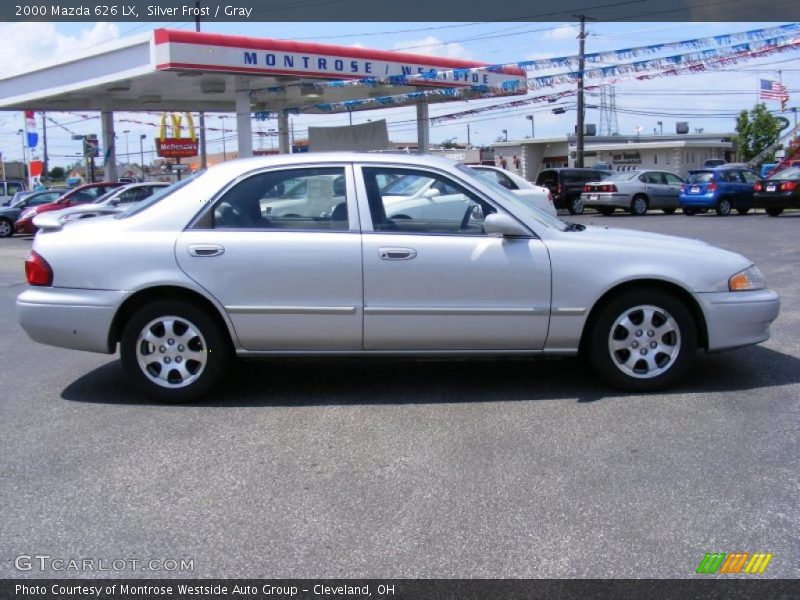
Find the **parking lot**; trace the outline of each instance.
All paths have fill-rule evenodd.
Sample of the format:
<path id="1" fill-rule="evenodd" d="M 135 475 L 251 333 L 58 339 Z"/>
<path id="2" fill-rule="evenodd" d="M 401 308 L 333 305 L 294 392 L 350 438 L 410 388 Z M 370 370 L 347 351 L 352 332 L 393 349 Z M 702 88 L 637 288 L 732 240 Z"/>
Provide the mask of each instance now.
<path id="1" fill-rule="evenodd" d="M 13 559 L 20 554 L 73 558 L 193 559 L 192 577 L 691 577 L 706 552 L 772 552 L 766 577 L 797 577 L 800 558 L 799 460 L 800 374 L 800 213 L 769 216 L 664 215 L 653 213 L 646 217 L 585 215 L 568 220 L 698 238 L 750 256 L 781 296 L 782 310 L 768 343 L 728 353 L 698 357 L 691 375 L 680 387 L 663 394 L 629 395 L 613 392 L 578 359 L 457 361 L 289 359 L 243 362 L 234 369 L 223 388 L 204 402 L 181 407 L 150 403 L 128 387 L 117 358 L 35 345 L 16 325 L 13 299 L 25 287 L 22 262 L 30 247 L 30 238 L 0 239 L 0 362 L 3 374 L 0 396 L 0 507 L 0 577 L 84 576 L 92 573 L 17 571 Z M 153 572 L 123 572 L 128 576 L 154 576 Z"/>

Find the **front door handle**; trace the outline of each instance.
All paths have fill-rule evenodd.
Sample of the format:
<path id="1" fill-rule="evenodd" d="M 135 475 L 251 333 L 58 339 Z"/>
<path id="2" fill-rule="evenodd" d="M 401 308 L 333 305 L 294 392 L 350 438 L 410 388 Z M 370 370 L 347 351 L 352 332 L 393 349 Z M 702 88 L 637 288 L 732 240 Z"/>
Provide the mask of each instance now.
<path id="1" fill-rule="evenodd" d="M 200 257 L 210 257 L 222 255 L 224 252 L 224 247 L 217 244 L 193 244 L 188 246 L 188 251 L 191 256 Z"/>
<path id="2" fill-rule="evenodd" d="M 382 260 L 407 260 L 414 259 L 417 255 L 416 250 L 409 248 L 391 248 L 387 247 L 385 248 L 379 248 L 378 251 L 379 255 Z"/>

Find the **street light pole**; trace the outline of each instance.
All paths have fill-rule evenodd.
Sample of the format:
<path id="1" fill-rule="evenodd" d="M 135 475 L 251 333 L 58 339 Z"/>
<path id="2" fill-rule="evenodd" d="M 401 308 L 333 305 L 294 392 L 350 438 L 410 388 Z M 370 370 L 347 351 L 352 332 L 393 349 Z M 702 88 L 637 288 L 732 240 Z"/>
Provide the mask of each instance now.
<path id="1" fill-rule="evenodd" d="M 504 135 L 504 141 L 507 142 L 508 142 L 508 131 L 507 129 L 503 129 L 502 131 Z"/>
<path id="2" fill-rule="evenodd" d="M 223 162 L 227 161 L 226 160 L 226 145 L 225 138 L 226 132 L 224 123 L 225 119 L 225 115 L 222 115 L 219 117 L 222 123 L 222 133 L 223 155 Z"/>
<path id="3" fill-rule="evenodd" d="M 129 137 L 130 130 L 124 130 L 123 133 L 125 136 L 126 148 L 126 152 L 125 156 L 126 166 L 130 164 Z"/>
<path id="4" fill-rule="evenodd" d="M 577 104 L 576 159 L 575 166 L 579 168 L 584 167 L 584 115 L 585 110 L 584 103 L 584 80 L 585 58 L 585 27 L 586 15 L 580 15 L 579 51 L 578 66 L 579 75 L 577 85 Z"/>
<path id="5" fill-rule="evenodd" d="M 535 135 L 534 122 L 534 115 L 527 115 L 526 119 L 530 120 L 531 124 L 531 139 L 534 139 Z"/>

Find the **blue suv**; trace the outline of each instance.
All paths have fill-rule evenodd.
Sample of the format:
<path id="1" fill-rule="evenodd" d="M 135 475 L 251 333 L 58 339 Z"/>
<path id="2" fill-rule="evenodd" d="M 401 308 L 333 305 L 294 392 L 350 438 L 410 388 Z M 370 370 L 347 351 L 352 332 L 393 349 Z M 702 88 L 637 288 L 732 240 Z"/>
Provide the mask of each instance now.
<path id="1" fill-rule="evenodd" d="M 685 184 L 681 186 L 679 202 L 684 214 L 692 215 L 714 209 L 718 215 L 727 216 L 734 209 L 740 214 L 744 215 L 752 208 L 754 184 L 759 179 L 755 172 L 747 168 L 728 165 L 723 165 L 718 167 L 690 171 Z"/>

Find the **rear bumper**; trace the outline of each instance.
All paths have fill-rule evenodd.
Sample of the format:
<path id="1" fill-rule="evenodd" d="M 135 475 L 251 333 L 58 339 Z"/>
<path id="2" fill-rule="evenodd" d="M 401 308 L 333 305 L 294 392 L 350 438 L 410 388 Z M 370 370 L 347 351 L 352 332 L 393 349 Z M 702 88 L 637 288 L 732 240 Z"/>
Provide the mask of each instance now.
<path id="1" fill-rule="evenodd" d="M 734 292 L 700 293 L 696 295 L 705 316 L 708 333 L 708 350 L 712 352 L 760 343 L 768 339 L 770 324 L 778 317 L 780 302 L 777 293 L 771 290 L 760 290 L 751 292 Z"/>
<path id="2" fill-rule="evenodd" d="M 757 208 L 800 208 L 800 197 L 796 196 L 792 191 L 773 193 L 754 193 L 753 206 Z"/>
<path id="3" fill-rule="evenodd" d="M 125 291 L 106 291 L 63 288 L 34 288 L 27 290 L 18 296 L 16 306 L 18 322 L 32 340 L 49 345 L 87 351 L 110 354 L 115 350 L 109 343 L 109 333 L 114 316 L 125 296 Z"/>
<path id="4" fill-rule="evenodd" d="M 630 194 L 620 193 L 603 193 L 585 192 L 581 194 L 581 199 L 585 207 L 609 207 L 630 208 L 631 198 Z M 597 196 L 593 199 L 589 199 L 589 196 Z"/>
<path id="5" fill-rule="evenodd" d="M 679 203 L 681 207 L 712 208 L 716 206 L 717 198 L 714 194 L 696 195 L 685 195 L 681 194 L 679 197 Z"/>

